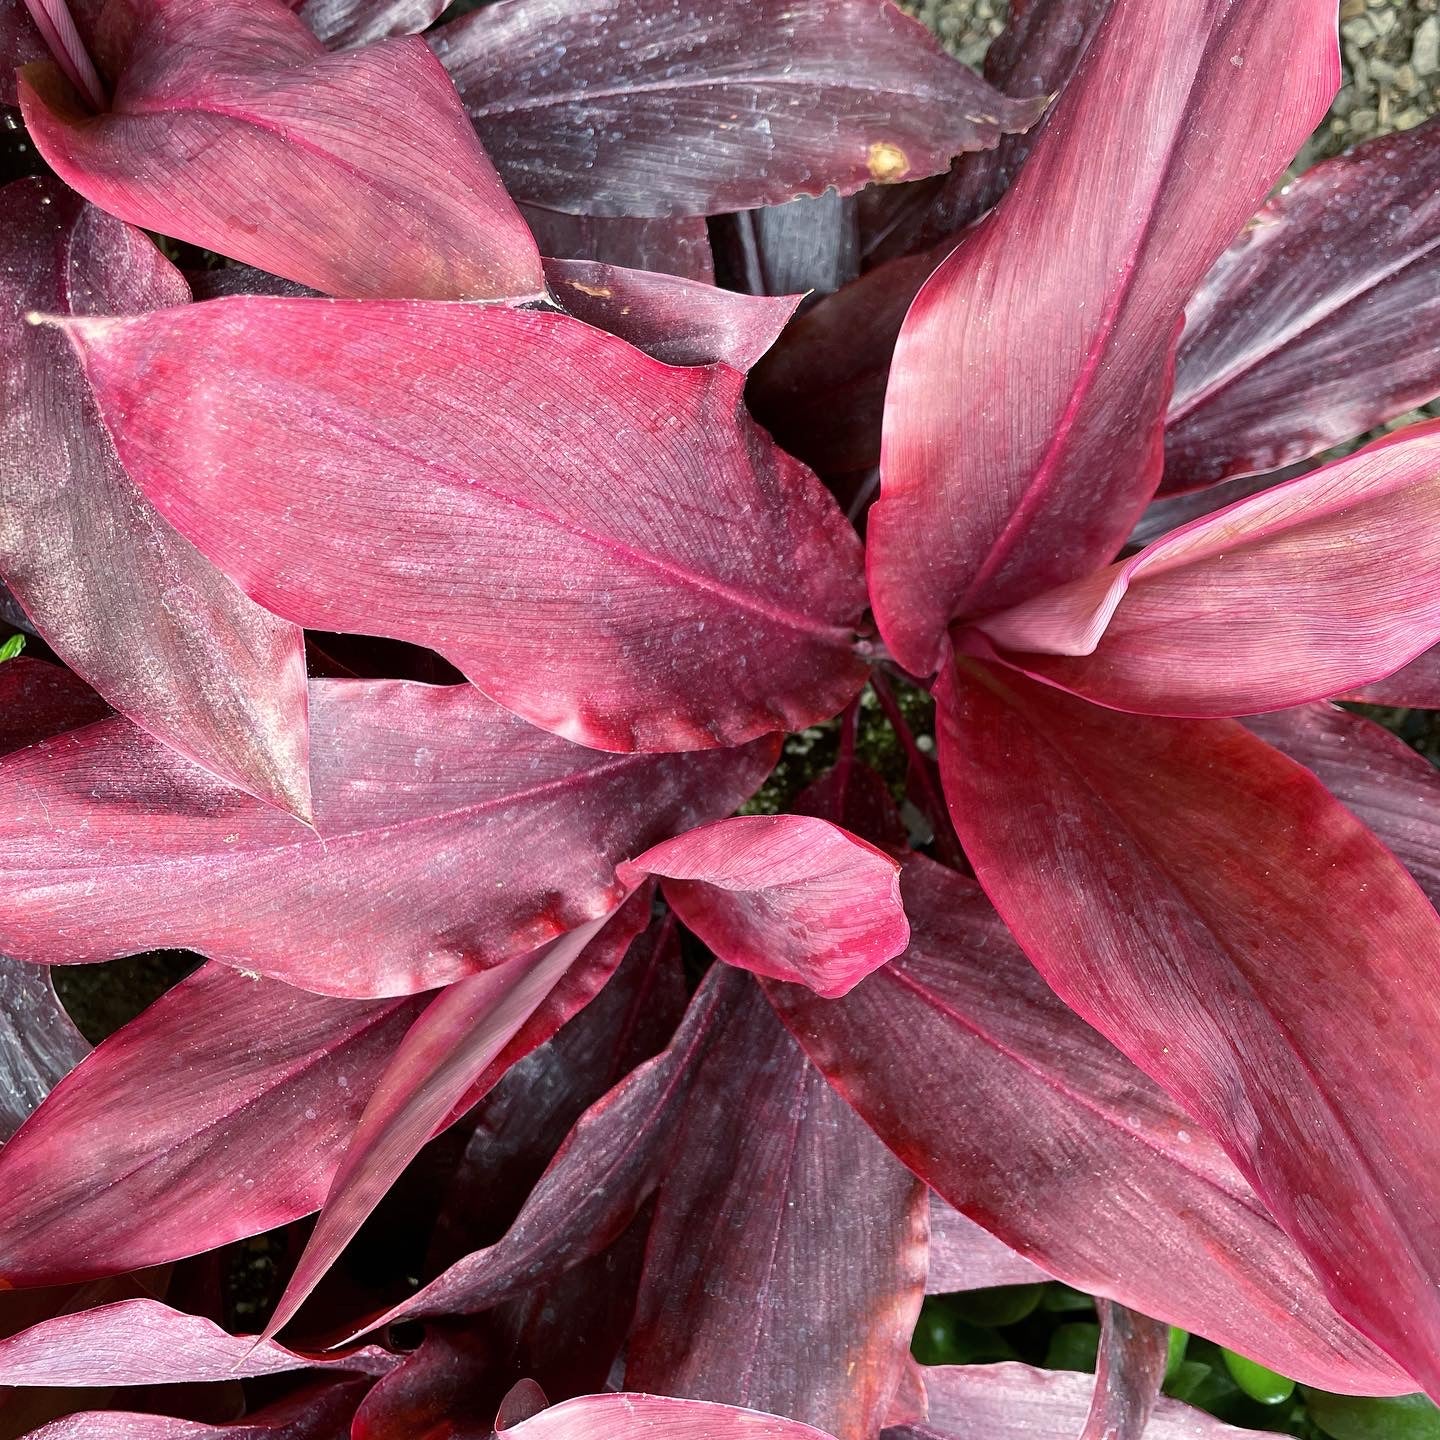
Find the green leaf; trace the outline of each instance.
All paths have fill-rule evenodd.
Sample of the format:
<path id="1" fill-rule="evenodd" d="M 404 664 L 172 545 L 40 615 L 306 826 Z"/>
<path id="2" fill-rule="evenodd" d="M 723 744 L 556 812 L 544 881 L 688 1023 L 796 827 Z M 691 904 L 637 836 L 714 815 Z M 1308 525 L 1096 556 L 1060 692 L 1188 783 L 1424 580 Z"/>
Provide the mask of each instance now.
<path id="1" fill-rule="evenodd" d="M 1169 1334 L 1167 1359 L 1164 1382 L 1168 1383 L 1175 1378 L 1185 1360 L 1190 1337 L 1187 1331 L 1171 1326 Z"/>
<path id="2" fill-rule="evenodd" d="M 25 634 L 16 632 L 0 644 L 0 663 L 16 658 L 22 653 L 25 647 L 26 639 Z"/>
<path id="3" fill-rule="evenodd" d="M 1305 1388 L 1303 1393 L 1310 1418 L 1333 1440 L 1440 1440 L 1440 1409 L 1424 1395 L 1417 1394 L 1398 1397 L 1372 1398 L 1337 1395 Z"/>
<path id="4" fill-rule="evenodd" d="M 981 1327 L 1002 1327 L 1020 1322 L 1032 1314 L 1040 1304 L 1045 1290 L 1045 1284 L 1022 1284 L 978 1289 L 958 1294 L 950 1297 L 956 1313 L 964 1320 Z"/>
<path id="5" fill-rule="evenodd" d="M 1092 1296 L 1059 1282 L 1052 1282 L 1047 1287 L 1042 1302 L 1042 1308 L 1048 1312 L 1062 1313 L 1094 1310 L 1094 1302 Z"/>
<path id="6" fill-rule="evenodd" d="M 1096 1324 L 1085 1322 L 1068 1322 L 1057 1327 L 1052 1335 L 1044 1364 L 1046 1368 L 1081 1371 L 1094 1371 L 1096 1367 L 1101 1327 Z"/>
<path id="7" fill-rule="evenodd" d="M 994 1331 L 970 1324 L 958 1314 L 952 1297 L 930 1297 L 924 1304 L 912 1340 L 912 1354 L 919 1363 L 926 1365 L 990 1363 L 1019 1359 L 1020 1355 L 1006 1339 Z"/>
<path id="8" fill-rule="evenodd" d="M 1226 1368 L 1238 1387 L 1248 1396 L 1261 1404 L 1278 1405 L 1290 1399 L 1296 1389 L 1294 1381 L 1228 1349 L 1221 1349 Z"/>

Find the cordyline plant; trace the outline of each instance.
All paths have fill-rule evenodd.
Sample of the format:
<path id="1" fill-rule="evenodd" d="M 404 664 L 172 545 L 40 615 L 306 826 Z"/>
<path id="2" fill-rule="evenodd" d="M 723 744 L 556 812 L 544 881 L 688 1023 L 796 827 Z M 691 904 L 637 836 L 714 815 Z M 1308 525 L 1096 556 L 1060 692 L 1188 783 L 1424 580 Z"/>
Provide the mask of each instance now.
<path id="1" fill-rule="evenodd" d="M 1336 89 L 1335 0 L 1019 0 L 981 81 L 883 0 L 506 0 L 439 25 L 436 0 L 0 0 L 1 94 L 31 173 L 0 190 L 0 567 L 8 615 L 44 645 L 0 669 L 0 1400 L 0 1435 L 82 1440 L 399 1440 L 404 1437 L 985 1440 L 1198 1440 L 1242 1433 L 1161 1393 L 1173 1325 L 1331 1395 L 1440 1394 L 1440 792 L 1429 763 L 1334 697 L 1440 706 L 1440 429 L 1419 424 L 1316 469 L 1314 456 L 1440 393 L 1440 137 L 1428 126 L 1321 165 L 1264 203 Z M 1055 1278 L 1101 1299 L 1096 1379 L 1010 1364 L 916 1366 L 908 1349 L 924 1295 Z M 43 969 L 178 946 L 208 961 L 92 1051 L 73 1029 Z M 289 1282 L 260 1336 L 225 1330 L 224 1246 L 275 1230 Z M 783 813 L 742 815 L 792 732 L 839 717 L 837 762 Z M 867 684 L 909 754 L 904 815 L 857 748 Z M 934 690 L 938 780 L 894 693 L 902 679 Z"/>

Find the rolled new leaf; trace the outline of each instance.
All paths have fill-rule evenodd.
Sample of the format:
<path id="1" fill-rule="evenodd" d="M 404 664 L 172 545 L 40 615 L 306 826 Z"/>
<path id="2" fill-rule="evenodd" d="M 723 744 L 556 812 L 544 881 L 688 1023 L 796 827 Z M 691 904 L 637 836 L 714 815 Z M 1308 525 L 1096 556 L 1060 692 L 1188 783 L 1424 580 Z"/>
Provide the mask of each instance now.
<path id="1" fill-rule="evenodd" d="M 952 817 L 977 875 L 1028 956 L 1060 996 L 1139 1065 L 1219 1141 L 1308 1260 L 1337 1310 L 1407 1368 L 1424 1389 L 1440 1392 L 1440 1224 L 1428 1197 L 1440 1154 L 1440 918 L 1391 852 L 1309 772 L 1234 722 L 1123 717 L 1007 672 L 964 663 L 947 673 L 940 692 L 940 757 Z M 1253 1333 L 1233 1347 L 1254 1355 Z"/>
<path id="2" fill-rule="evenodd" d="M 910 936 L 899 891 L 899 864 L 891 856 L 828 821 L 804 815 L 734 817 L 719 821 L 663 842 L 617 868 L 622 881 L 648 874 L 660 877 L 667 900 L 686 925 L 727 963 L 781 980 L 798 981 L 825 996 L 839 996 L 904 949 Z"/>
<path id="3" fill-rule="evenodd" d="M 1339 78 L 1332 0 L 1301 0 L 1277 27 L 1269 0 L 1240 0 L 1219 10 L 1211 0 L 1115 0 L 1011 190 L 929 279 L 909 311 L 896 349 L 885 404 L 881 493 L 867 530 L 870 583 L 876 619 L 892 654 L 913 674 L 928 675 L 940 666 L 949 621 L 1009 606 L 1106 562 L 1117 552 L 1159 481 L 1169 356 L 1188 297 L 1325 112 Z"/>
<path id="4" fill-rule="evenodd" d="M 818 479 L 778 448 L 744 413 L 741 376 L 725 367 L 672 368 L 569 316 L 500 307 L 237 298 L 126 321 L 66 321 L 130 473 L 167 519 L 266 608 L 311 628 L 387 635 L 437 648 L 487 694 L 536 725 L 598 749 L 685 750 L 739 744 L 770 731 L 801 728 L 836 713 L 859 689 L 867 670 L 852 645 L 865 602 L 860 541 Z"/>
<path id="5" fill-rule="evenodd" d="M 161 518 L 122 467 L 71 349 L 53 328 L 29 323 L 31 313 L 119 315 L 184 304 L 191 298 L 184 280 L 144 235 L 87 204 L 51 177 L 19 180 L 0 191 L 6 222 L 0 234 L 0 501 L 6 516 L 0 535 L 0 574 L 54 651 L 116 707 L 153 735 L 229 782 L 307 820 L 310 816 L 304 655 L 301 632 L 251 601 Z"/>
<path id="6" fill-rule="evenodd" d="M 147 0 L 137 15 L 108 109 L 97 116 L 86 110 L 55 67 L 27 66 L 18 85 L 27 130 L 46 161 L 67 184 L 101 208 L 129 222 L 210 249 L 328 293 L 355 297 L 532 298 L 544 291 L 538 250 L 469 124 L 443 69 L 420 38 L 393 39 L 333 54 L 279 0 Z"/>
<path id="7" fill-rule="evenodd" d="M 1440 540 L 1433 519 L 1440 501 L 1440 422 L 1402 430 L 1359 452 L 1177 529 L 1126 560 L 979 622 L 978 628 L 1018 670 L 1102 705 L 1149 714 L 1220 718 L 1276 710 L 1347 691 L 1398 669 L 1440 640 Z"/>

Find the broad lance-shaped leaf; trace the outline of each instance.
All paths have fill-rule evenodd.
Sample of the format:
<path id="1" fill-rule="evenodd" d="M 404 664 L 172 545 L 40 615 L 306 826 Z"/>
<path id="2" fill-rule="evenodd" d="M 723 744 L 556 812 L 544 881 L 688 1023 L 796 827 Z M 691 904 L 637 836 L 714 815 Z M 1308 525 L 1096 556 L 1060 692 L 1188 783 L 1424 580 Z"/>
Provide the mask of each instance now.
<path id="1" fill-rule="evenodd" d="M 1116 553 L 1158 483 L 1170 355 L 1186 299 L 1324 113 L 1339 77 L 1333 0 L 1298 0 L 1277 27 L 1269 0 L 1116 0 L 1006 197 L 927 282 L 908 314 L 892 364 L 885 408 L 881 496 L 868 521 L 871 596 L 881 632 L 898 661 L 918 676 L 938 670 L 949 620 L 995 610 L 1083 574 Z"/>
<path id="2" fill-rule="evenodd" d="M 55 993 L 48 973 L 40 968 L 0 956 L 0 1142 L 7 1142 L 47 1095 L 90 1051 L 89 1045 L 79 1033 Z M 0 1148 L 0 1169 L 8 1153 L 8 1144 Z"/>
<path id="3" fill-rule="evenodd" d="M 828 997 L 846 993 L 859 979 L 903 950 L 910 936 L 899 892 L 899 864 L 882 851 L 828 821 L 801 815 L 733 817 L 675 836 L 618 867 L 617 874 L 628 885 L 644 875 L 660 876 L 667 901 L 687 926 L 725 962 L 763 975 L 802 983 Z"/>
<path id="4" fill-rule="evenodd" d="M 926 1263 L 927 1199 L 924 1186 L 895 1160 L 813 1066 L 774 1015 L 753 979 L 733 973 L 719 979 L 723 1016 L 716 1038 L 697 1067 L 661 1184 L 627 1354 L 625 1388 L 743 1405 L 804 1420 L 843 1440 L 870 1440 L 884 1422 L 906 1361 L 923 1294 Z"/>
<path id="5" fill-rule="evenodd" d="M 1177 492 L 1248 474 L 1278 469 L 1369 430 L 1440 395 L 1440 353 L 1432 341 L 1440 310 L 1440 122 L 1433 120 L 1412 130 L 1381 136 L 1307 171 L 1264 207 L 1211 272 L 1188 307 L 1166 426 L 1164 492 Z"/>
<path id="6" fill-rule="evenodd" d="M 925 1421 L 884 1431 L 882 1440 L 1071 1440 L 1080 1435 L 1089 1415 L 1094 1381 L 1090 1375 L 1062 1370 L 1042 1370 L 1016 1363 L 924 1367 L 922 1371 L 930 1415 Z M 1255 1430 L 1235 1428 L 1198 1409 L 1161 1396 L 1145 1431 L 1145 1440 L 1253 1440 Z"/>
<path id="7" fill-rule="evenodd" d="M 549 1408 L 504 1432 L 507 1440 L 833 1440 L 821 1431 L 794 1420 L 721 1404 L 627 1393 L 583 1396 Z"/>
<path id="8" fill-rule="evenodd" d="M 1401 1362 L 1424 1389 L 1440 1392 L 1440 1223 L 1430 1199 L 1440 1154 L 1440 918 L 1389 850 L 1307 771 L 1234 722 L 1123 717 L 1011 674 L 963 662 L 945 675 L 939 697 L 941 766 L 956 828 L 980 880 L 1027 954 L 1057 993 L 1157 1081 L 1221 1143 L 1307 1257 L 1338 1310 Z M 1253 1334 L 1232 1348 L 1255 1350 Z"/>
<path id="9" fill-rule="evenodd" d="M 594 919 L 533 952 L 447 987 L 426 1008 L 409 1031 L 380 1078 L 351 1137 L 307 1246 L 263 1334 L 268 1339 L 287 1323 L 420 1149 L 456 1114 L 480 1098 L 514 1062 L 546 1040 L 604 984 L 619 963 L 631 940 L 643 929 L 651 902 L 647 889 L 634 896 L 615 916 Z"/>
<path id="10" fill-rule="evenodd" d="M 392 1053 L 425 1006 L 422 996 L 369 1002 L 336 1000 L 210 964 L 172 989 L 102 1044 L 62 1082 L 0 1153 L 0 1279 L 18 1287 L 67 1283 L 159 1264 L 285 1224 L 319 1208 L 353 1131 Z"/>
<path id="11" fill-rule="evenodd" d="M 387 635 L 436 648 L 488 694 L 532 723 L 600 749 L 682 750 L 737 744 L 769 731 L 802 728 L 840 710 L 867 673 L 851 642 L 865 604 L 859 539 L 817 479 L 771 443 L 743 411 L 741 376 L 725 367 L 673 369 L 568 316 L 496 307 L 239 298 L 129 320 L 67 321 L 130 472 L 166 517 L 262 605 L 311 628 Z"/>
<path id="12" fill-rule="evenodd" d="M 253 1336 L 232 1336 L 208 1319 L 183 1313 L 151 1299 L 134 1299 L 57 1317 L 0 1340 L 0 1386 L 92 1387 L 161 1385 L 230 1380 L 322 1367 L 380 1375 L 394 1367 L 395 1358 L 377 1347 L 318 1355 L 297 1352 Z"/>
<path id="13" fill-rule="evenodd" d="M 846 195 L 873 181 L 896 181 L 945 169 L 956 152 L 993 146 L 1003 132 L 1025 129 L 1040 114 L 1041 102 L 1008 99 L 944 53 L 929 32 L 886 0 L 593 0 L 580 7 L 563 0 L 506 0 L 441 26 L 430 38 L 507 183 L 519 200 L 564 211 L 601 215 L 674 216 L 745 210 L 835 188 Z"/>
<path id="14" fill-rule="evenodd" d="M 1170 1327 L 1108 1300 L 1098 1301 L 1101 1334 L 1092 1402 L 1080 1440 L 1143 1440 L 1160 1394 L 1167 1367 Z"/>
<path id="15" fill-rule="evenodd" d="M 837 1001 L 821 1001 L 800 987 L 766 984 L 767 993 L 812 1060 L 893 1151 L 948 1202 L 1053 1276 L 1252 1355 L 1274 1368 L 1332 1390 L 1399 1394 L 1415 1382 L 1334 1314 L 1309 1267 L 1215 1143 L 1131 1063 L 1060 1001 L 1027 961 L 974 881 L 919 856 L 908 862 L 901 880 L 913 933 L 909 950 Z"/>
<path id="16" fill-rule="evenodd" d="M 930 1244 L 926 1294 L 944 1294 L 1005 1285 L 1039 1283 L 1051 1278 L 1044 1271 L 948 1204 L 933 1191 L 930 1197 Z"/>
<path id="17" fill-rule="evenodd" d="M 1357 453 L 1176 530 L 1130 558 L 980 622 L 978 628 L 1016 669 L 1102 705 L 1143 713 L 1197 716 L 1234 716 L 1290 706 L 1348 690 L 1399 668 L 1440 639 L 1440 541 L 1434 521 L 1440 502 L 1440 422 L 1400 431 Z"/>
<path id="18" fill-rule="evenodd" d="M 573 316 L 625 340 L 668 365 L 698 365 L 722 363 L 747 372 L 774 343 L 793 314 L 801 296 L 794 294 L 777 297 L 743 295 L 696 281 L 588 261 L 544 260 L 546 278 L 556 299 Z"/>
<path id="19" fill-rule="evenodd" d="M 350 1435 L 350 1423 L 370 1383 L 365 1379 L 352 1379 L 313 1387 L 228 1423 L 206 1423 L 160 1415 L 133 1413 L 121 1410 L 94 1411 L 72 1414 L 34 1431 L 26 1440 L 339 1440 Z"/>
<path id="20" fill-rule="evenodd" d="M 0 761 L 0 953 L 47 963 L 82 963 L 155 948 L 182 947 L 322 993 L 366 997 L 430 989 L 502 962 L 615 908 L 626 892 L 614 875 L 614 862 L 680 830 L 731 811 L 755 790 L 773 762 L 778 743 L 770 738 L 741 749 L 675 756 L 614 756 L 578 747 L 526 725 L 469 686 L 431 687 L 407 682 L 322 680 L 311 683 L 312 773 L 318 835 L 208 776 L 116 716 Z"/>
<path id="21" fill-rule="evenodd" d="M 1407 665 L 1389 675 L 1360 687 L 1339 698 L 1379 705 L 1405 707 L 1440 708 L 1440 647 L 1433 646 Z"/>
<path id="22" fill-rule="evenodd" d="M 91 115 L 54 67 L 28 66 L 18 84 L 27 129 L 44 158 L 65 182 L 101 208 L 133 224 L 168 234 L 336 295 L 447 298 L 535 297 L 544 291 L 538 249 L 479 143 L 442 69 L 420 38 L 397 38 L 334 55 L 279 0 L 161 0 L 144 8 L 106 113 Z"/>
<path id="23" fill-rule="evenodd" d="M 0 573 L 56 653 L 137 724 L 224 779 L 304 819 L 310 816 L 303 642 L 298 628 L 270 614 L 248 598 L 162 520 L 122 468 L 71 349 L 53 328 L 25 323 L 29 312 L 114 315 L 184 304 L 190 299 L 184 280 L 144 235 L 80 200 L 54 178 L 20 180 L 0 191 L 6 221 L 0 239 Z"/>
<path id="24" fill-rule="evenodd" d="M 350 49 L 374 43 L 392 36 L 418 34 L 436 21 L 446 5 L 446 0 L 303 0 L 293 8 L 313 33 L 331 49 Z"/>

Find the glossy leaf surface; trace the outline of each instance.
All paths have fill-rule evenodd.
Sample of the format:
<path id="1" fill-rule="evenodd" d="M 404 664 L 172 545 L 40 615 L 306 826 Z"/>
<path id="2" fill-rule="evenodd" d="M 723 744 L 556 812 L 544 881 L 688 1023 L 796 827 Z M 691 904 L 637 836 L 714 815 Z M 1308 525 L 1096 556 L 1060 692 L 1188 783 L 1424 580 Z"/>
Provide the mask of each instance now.
<path id="1" fill-rule="evenodd" d="M 1208 276 L 1188 307 L 1166 426 L 1164 492 L 1178 492 L 1242 475 L 1279 469 L 1365 432 L 1440 395 L 1440 359 L 1431 340 L 1440 311 L 1440 124 L 1433 120 L 1417 128 L 1377 138 L 1307 171 L 1264 207 Z"/>
<path id="2" fill-rule="evenodd" d="M 89 115 L 55 69 L 30 67 L 20 80 L 20 102 L 28 130 L 45 159 L 67 184 L 110 214 L 334 294 L 362 297 L 481 298 L 536 296 L 543 288 L 538 249 L 476 138 L 441 67 L 420 38 L 401 38 L 331 55 L 297 16 L 272 0 L 170 0 L 143 15 L 106 113 Z"/>
<path id="3" fill-rule="evenodd" d="M 1143 1440 L 1160 1394 L 1167 1368 L 1170 1327 L 1108 1300 L 1097 1302 L 1102 1329 L 1092 1402 L 1080 1440 Z"/>
<path id="4" fill-rule="evenodd" d="M 1363 451 L 1238 503 L 1156 541 L 1135 556 L 981 622 L 980 629 L 1024 672 L 1104 705 L 1151 714 L 1230 716 L 1286 707 L 1348 690 L 1399 668 L 1440 639 L 1440 549 L 1433 518 L 1440 503 L 1440 423 L 1400 431 Z"/>
<path id="5" fill-rule="evenodd" d="M 390 1057 L 424 1006 L 419 997 L 367 1002 L 336 1000 L 213 965 L 184 980 L 97 1048 L 0 1152 L 0 1276 L 17 1286 L 62 1283 L 158 1264 L 286 1223 L 319 1208 L 353 1131 Z"/>
<path id="6" fill-rule="evenodd" d="M 615 861 L 692 824 L 730 812 L 756 788 L 774 760 L 775 743 L 683 756 L 615 756 L 581 748 L 524 724 L 468 686 L 430 687 L 401 681 L 312 681 L 312 775 L 318 835 L 200 772 L 117 716 L 0 762 L 0 952 L 48 963 L 82 962 L 166 946 L 187 948 L 324 993 L 364 997 L 430 989 L 502 962 L 614 908 L 626 893 L 614 875 Z"/>
<path id="7" fill-rule="evenodd" d="M 6 219 L 0 238 L 0 506 L 0 573 L 56 653 L 109 700 L 152 734 L 233 784 L 300 816 L 309 815 L 305 676 L 301 633 L 248 599 L 160 518 L 121 466 L 73 353 L 56 329 L 26 323 L 28 312 L 107 315 L 181 305 L 190 300 L 185 281 L 144 235 L 80 200 L 53 179 L 35 178 L 6 186 L 0 199 Z"/>
<path id="8" fill-rule="evenodd" d="M 858 689 L 866 670 L 850 644 L 864 601 L 858 541 L 828 493 L 744 415 L 739 375 L 723 367 L 671 369 L 567 316 L 489 307 L 251 299 L 128 321 L 70 322 L 128 468 L 164 515 L 263 605 L 312 628 L 384 634 L 437 648 L 483 690 L 533 723 L 599 749 L 682 749 L 739 743 L 771 730 L 799 728 L 835 713 Z M 216 429 L 237 443 L 215 446 Z"/>
<path id="9" fill-rule="evenodd" d="M 978 876 L 1030 959 L 1064 1000 L 1130 1056 L 1218 1139 L 1310 1261 L 1338 1309 L 1405 1365 L 1423 1387 L 1438 1388 L 1437 1234 L 1427 1179 L 1440 1157 L 1431 1092 L 1440 1074 L 1440 919 L 1394 856 L 1308 772 L 1233 722 L 1125 718 L 1011 675 L 968 666 L 947 673 L 940 699 L 941 761 L 953 819 Z M 1230 1347 L 1254 1355 L 1253 1334 Z"/>
<path id="10" fill-rule="evenodd" d="M 81 1036 L 56 995 L 46 970 L 0 956 L 0 1143 L 7 1142 L 52 1089 L 89 1053 L 90 1046 Z M 0 1164 L 6 1152 L 0 1147 Z"/>
<path id="11" fill-rule="evenodd" d="M 580 216 L 529 205 L 519 206 L 544 256 L 562 259 L 584 260 L 667 274 L 711 284 L 716 276 L 705 217 L 651 218 Z"/>
<path id="12" fill-rule="evenodd" d="M 718 1404 L 637 1394 L 622 1393 L 580 1397 L 550 1408 L 505 1432 L 508 1440 L 608 1440 L 831 1440 L 807 1424 L 750 1410 Z"/>
<path id="13" fill-rule="evenodd" d="M 674 216 L 750 209 L 835 187 L 845 195 L 874 180 L 895 181 L 944 169 L 955 152 L 994 145 L 1003 131 L 1026 129 L 1040 107 L 1001 95 L 944 53 L 925 29 L 886 0 L 747 0 L 741 5 L 715 0 L 598 0 L 581 8 L 558 0 L 504 1 L 440 27 L 431 40 L 510 189 L 520 200 L 564 211 L 601 215 Z"/>
<path id="14" fill-rule="evenodd" d="M 483 1095 L 514 1061 L 546 1040 L 605 983 L 646 921 L 651 904 L 648 892 L 633 898 L 614 918 L 598 917 L 529 954 L 449 986 L 433 999 L 411 1027 L 378 1080 L 327 1193 L 322 1212 L 285 1291 L 265 1329 L 267 1339 L 285 1325 L 427 1141 L 458 1111 Z"/>
<path id="15" fill-rule="evenodd" d="M 1266 0 L 1241 0 L 1219 12 L 1211 0 L 1116 0 L 1006 198 L 929 279 L 906 318 L 892 367 L 886 402 L 881 495 L 869 522 L 869 572 L 875 615 L 892 654 L 912 673 L 925 676 L 939 668 L 947 622 L 1016 603 L 1108 560 L 1123 542 L 1159 480 L 1169 354 L 1187 298 L 1323 114 L 1339 78 L 1334 11 L 1328 0 L 1303 0 L 1279 27 Z"/>
<path id="16" fill-rule="evenodd" d="M 1414 1383 L 1336 1316 L 1301 1256 L 1213 1141 L 1130 1062 L 1056 998 L 1020 951 L 974 881 L 917 856 L 901 878 L 913 936 L 907 953 L 868 978 L 842 1000 L 821 1001 L 799 987 L 766 985 L 773 1003 L 815 1063 L 896 1154 L 956 1208 L 1058 1278 L 1221 1342 L 1263 1350 L 1266 1363 L 1337 1390 L 1396 1394 Z"/>
<path id="17" fill-rule="evenodd" d="M 930 1199 L 930 1248 L 926 1287 L 927 1294 L 941 1294 L 1008 1285 L 1039 1283 L 1050 1278 L 1045 1272 L 932 1192 Z"/>
<path id="18" fill-rule="evenodd" d="M 924 1288 L 927 1206 L 925 1189 L 880 1143 L 805 1057 L 747 976 L 729 975 L 718 981 L 725 1013 L 717 1037 L 697 1069 L 675 1139 L 652 1223 L 625 1373 L 626 1388 L 741 1405 L 802 1419 L 843 1440 L 870 1440 L 884 1421 L 906 1362 Z"/>
<path id="19" fill-rule="evenodd" d="M 842 995 L 867 974 L 903 950 L 909 935 L 899 891 L 899 864 L 888 855 L 826 820 L 800 815 L 732 817 L 669 839 L 618 867 L 622 879 L 649 873 L 661 878 L 666 899 L 682 920 L 723 961 L 755 973 L 805 984 L 825 996 Z"/>
<path id="20" fill-rule="evenodd" d="M 295 8 L 299 16 L 321 41 L 332 49 L 349 49 L 376 42 L 392 36 L 417 34 L 433 24 L 445 8 L 446 0 L 302 0 Z"/>
<path id="21" fill-rule="evenodd" d="M 587 261 L 546 259 L 543 266 L 553 294 L 570 314 L 631 343 L 667 365 L 723 364 L 747 372 L 773 344 L 795 311 L 800 296 L 746 296 L 695 281 Z"/>

